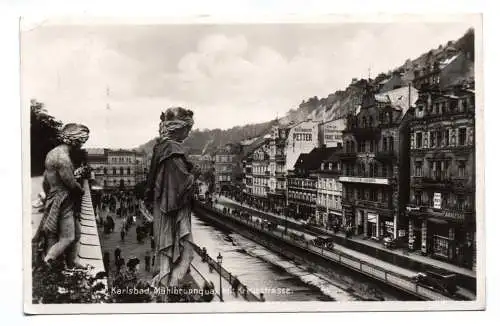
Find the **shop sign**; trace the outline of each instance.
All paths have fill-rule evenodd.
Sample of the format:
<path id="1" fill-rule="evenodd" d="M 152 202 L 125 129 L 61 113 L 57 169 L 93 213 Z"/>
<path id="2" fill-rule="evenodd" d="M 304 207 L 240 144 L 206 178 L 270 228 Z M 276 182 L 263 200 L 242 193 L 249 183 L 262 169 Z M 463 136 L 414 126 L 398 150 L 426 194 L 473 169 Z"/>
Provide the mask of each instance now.
<path id="1" fill-rule="evenodd" d="M 441 193 L 434 193 L 434 199 L 433 197 L 434 206 L 432 206 L 436 209 L 441 209 Z"/>
<path id="2" fill-rule="evenodd" d="M 398 230 L 398 236 L 400 237 L 404 237 L 406 234 L 406 230 L 402 229 Z"/>
<path id="3" fill-rule="evenodd" d="M 378 214 L 368 213 L 367 217 L 368 222 L 375 223 L 377 222 L 378 218 Z"/>
<path id="4" fill-rule="evenodd" d="M 391 227 L 395 226 L 394 225 L 394 223 L 390 221 L 385 221 L 385 225 Z"/>
<path id="5" fill-rule="evenodd" d="M 370 178 L 350 177 L 340 177 L 339 180 L 341 182 L 346 182 L 361 183 L 380 184 L 388 185 L 389 183 L 389 179 L 385 178 Z"/>

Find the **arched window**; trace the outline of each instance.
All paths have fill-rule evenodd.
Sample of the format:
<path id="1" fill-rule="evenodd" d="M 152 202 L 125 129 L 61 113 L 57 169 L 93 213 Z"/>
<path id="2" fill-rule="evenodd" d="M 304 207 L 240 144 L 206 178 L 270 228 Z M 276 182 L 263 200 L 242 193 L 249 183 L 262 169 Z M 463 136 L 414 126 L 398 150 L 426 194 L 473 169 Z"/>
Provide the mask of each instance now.
<path id="1" fill-rule="evenodd" d="M 113 175 L 116 175 L 116 169 L 114 166 L 112 170 L 113 171 Z"/>
<path id="2" fill-rule="evenodd" d="M 103 174 L 107 174 L 107 168 L 103 168 Z"/>
<path id="3" fill-rule="evenodd" d="M 130 175 L 131 174 L 131 170 L 129 166 L 127 169 L 127 174 Z"/>
<path id="4" fill-rule="evenodd" d="M 120 167 L 120 175 L 124 175 L 123 174 L 124 170 L 123 172 L 123 167 Z"/>
<path id="5" fill-rule="evenodd" d="M 362 120 L 362 127 L 365 128 L 367 127 L 367 124 L 366 117 L 363 117 Z"/>
<path id="6" fill-rule="evenodd" d="M 391 136 L 389 139 L 389 150 L 392 151 L 394 150 L 394 138 Z"/>

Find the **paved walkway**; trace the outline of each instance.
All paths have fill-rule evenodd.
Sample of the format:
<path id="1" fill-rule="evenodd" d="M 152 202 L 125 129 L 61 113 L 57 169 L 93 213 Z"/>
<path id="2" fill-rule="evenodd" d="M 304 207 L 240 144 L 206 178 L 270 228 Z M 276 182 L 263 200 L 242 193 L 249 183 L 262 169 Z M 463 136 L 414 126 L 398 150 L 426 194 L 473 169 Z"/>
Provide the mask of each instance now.
<path id="1" fill-rule="evenodd" d="M 199 255 L 195 254 L 191 266 L 192 270 L 191 273 L 193 277 L 197 282 L 202 279 L 205 281 L 212 282 L 215 287 L 215 291 L 218 295 L 213 299 L 220 302 L 220 278 L 219 274 L 216 270 L 210 271 L 208 263 L 204 263 Z M 222 298 L 224 302 L 248 302 L 240 295 L 236 296 L 231 289 L 231 284 L 224 278 L 222 278 Z"/>
<path id="2" fill-rule="evenodd" d="M 383 244 L 367 239 L 363 239 L 362 236 L 355 236 L 348 239 L 353 241 L 397 255 L 413 260 L 417 262 L 434 266 L 445 270 L 475 278 L 476 276 L 476 272 L 469 269 L 431 258 L 427 256 L 423 256 L 417 253 L 407 253 L 401 248 L 392 250 L 385 248 Z M 237 205 L 235 207 L 240 206 L 261 212 L 263 214 L 267 214 L 284 221 L 287 220 L 297 223 L 297 220 L 280 215 L 268 212 L 264 212 L 244 204 L 241 204 L 229 198 L 221 196 L 218 200 L 218 203 Z M 322 228 L 318 228 L 325 234 L 334 235 L 339 235 L 343 236 L 346 235 L 342 232 L 335 233 L 331 231 Z"/>
<path id="3" fill-rule="evenodd" d="M 116 214 L 107 209 L 101 213 L 105 216 L 109 215 L 115 220 L 115 230 L 109 234 L 105 234 L 104 227 L 100 226 L 99 229 L 99 235 L 101 240 L 102 252 L 109 252 L 110 260 L 110 268 L 109 275 L 110 283 L 111 285 L 117 272 L 115 266 L 114 251 L 118 246 L 121 250 L 121 255 L 127 264 L 128 259 L 135 257 L 141 260 L 138 273 L 138 277 L 143 281 L 150 282 L 152 278 L 152 273 L 145 270 L 145 256 L 147 252 L 151 250 L 151 246 L 149 238 L 144 239 L 142 243 L 139 243 L 136 238 L 136 227 L 142 224 L 140 220 L 133 224 L 126 235 L 123 242 L 121 240 L 120 231 L 125 218 L 116 217 Z"/>

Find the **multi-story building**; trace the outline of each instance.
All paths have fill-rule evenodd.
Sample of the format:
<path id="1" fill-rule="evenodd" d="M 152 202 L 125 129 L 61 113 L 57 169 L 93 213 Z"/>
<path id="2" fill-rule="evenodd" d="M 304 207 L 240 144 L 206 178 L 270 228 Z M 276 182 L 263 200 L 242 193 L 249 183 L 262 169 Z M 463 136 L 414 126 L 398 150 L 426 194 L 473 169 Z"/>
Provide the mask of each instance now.
<path id="1" fill-rule="evenodd" d="M 300 155 L 294 166 L 294 170 L 289 172 L 287 176 L 287 215 L 302 220 L 309 222 L 314 221 L 316 216 L 317 190 L 318 175 L 314 173 L 321 167 L 321 162 L 327 159 L 336 149 L 332 148 L 320 147 L 322 148 L 315 148 L 309 153 Z"/>
<path id="2" fill-rule="evenodd" d="M 237 144 L 228 144 L 217 149 L 215 153 L 215 190 L 218 192 L 223 192 L 230 193 L 235 191 L 235 185 L 239 175 L 242 174 L 241 161 L 240 163 L 239 157 L 241 153 L 241 146 Z"/>
<path id="3" fill-rule="evenodd" d="M 101 148 L 88 148 L 87 151 L 87 157 L 88 163 L 92 170 L 92 187 L 96 189 L 102 189 L 104 186 L 104 182 L 106 178 L 107 166 L 107 157 L 105 149 Z"/>
<path id="4" fill-rule="evenodd" d="M 144 153 L 132 150 L 117 149 L 119 150 L 96 148 L 87 149 L 88 155 L 88 162 L 93 171 L 94 177 L 94 185 L 107 189 L 132 189 L 138 183 L 145 180 L 147 169 L 145 166 Z"/>
<path id="5" fill-rule="evenodd" d="M 210 171 L 214 168 L 214 160 L 212 156 L 208 154 L 202 154 L 204 155 L 196 154 L 190 154 L 189 157 L 193 164 L 199 166 L 201 174 L 202 173 L 203 174 Z"/>
<path id="6" fill-rule="evenodd" d="M 409 189 L 409 151 L 408 110 L 415 102 L 417 97 L 416 90 L 410 87 L 405 87 L 376 95 L 371 87 L 367 87 L 357 114 L 348 116 L 346 129 L 343 135 L 344 151 L 340 154 L 342 162 L 342 175 L 339 179 L 343 186 L 343 210 L 344 224 L 354 228 L 354 233 L 377 239 L 388 236 L 394 239 L 406 236 L 407 223 L 405 211 Z M 407 99 L 406 103 L 400 99 Z"/>
<path id="7" fill-rule="evenodd" d="M 270 205 L 268 196 L 269 190 L 269 186 L 270 172 L 269 168 L 270 164 L 269 142 L 270 138 L 269 135 L 264 142 L 252 152 L 251 166 L 252 176 L 252 204 L 261 209 L 269 209 Z"/>
<path id="8" fill-rule="evenodd" d="M 409 235 L 410 247 L 437 258 L 473 268 L 475 264 L 475 136 L 475 102 L 474 85 L 465 83 L 452 86 L 444 90 L 434 87 L 425 88 L 421 90 L 412 121 L 410 122 L 411 148 L 410 160 L 411 164 L 410 201 L 406 211 L 409 217 Z M 434 79 L 434 85 L 440 82 Z"/>
<path id="9" fill-rule="evenodd" d="M 316 219 L 317 224 L 330 229 L 335 225 L 340 226 L 342 223 L 342 185 L 339 181 L 339 177 L 341 173 L 341 163 L 337 152 L 342 150 L 341 146 L 339 146 L 336 151 L 329 156 L 326 160 L 322 161 L 319 169 L 313 173 L 315 173 L 318 179 L 317 184 Z"/>
<path id="10" fill-rule="evenodd" d="M 285 126 L 274 125 L 271 132 L 271 137 L 269 141 L 269 155 L 270 159 L 269 168 L 270 173 L 269 182 L 269 190 L 268 195 L 271 208 L 273 210 L 277 213 L 283 213 L 286 206 L 286 192 L 287 186 L 286 177 L 287 173 L 286 164 L 286 157 L 285 152 L 287 135 L 288 137 L 289 128 Z"/>
<path id="11" fill-rule="evenodd" d="M 334 119 L 328 121 L 322 122 L 318 124 L 318 129 L 319 145 L 326 147 L 336 147 L 342 144 L 342 133 L 345 128 L 345 119 Z"/>

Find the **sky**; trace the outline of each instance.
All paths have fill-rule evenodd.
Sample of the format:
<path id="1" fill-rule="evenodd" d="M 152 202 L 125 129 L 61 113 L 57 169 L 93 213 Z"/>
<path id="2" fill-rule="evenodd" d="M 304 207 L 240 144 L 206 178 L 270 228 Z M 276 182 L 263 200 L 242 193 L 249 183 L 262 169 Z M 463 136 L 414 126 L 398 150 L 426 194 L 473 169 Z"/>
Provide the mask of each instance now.
<path id="1" fill-rule="evenodd" d="M 314 96 L 323 97 L 347 86 L 353 78 L 372 77 L 403 64 L 406 59 L 413 58 L 451 40 L 460 38 L 471 25 L 467 22 L 456 21 L 443 23 L 400 22 L 396 23 L 246 24 L 223 25 L 217 24 L 155 24 L 151 25 L 111 24 L 40 24 L 21 32 L 21 69 L 23 106 L 29 106 L 29 99 L 35 99 L 44 103 L 49 113 L 64 123 L 75 122 L 86 124 L 90 129 L 90 137 L 86 147 L 133 148 L 157 136 L 160 113 L 168 107 L 183 106 L 194 111 L 195 129 L 229 128 L 238 125 L 268 121 L 296 108 L 302 100 Z"/>

